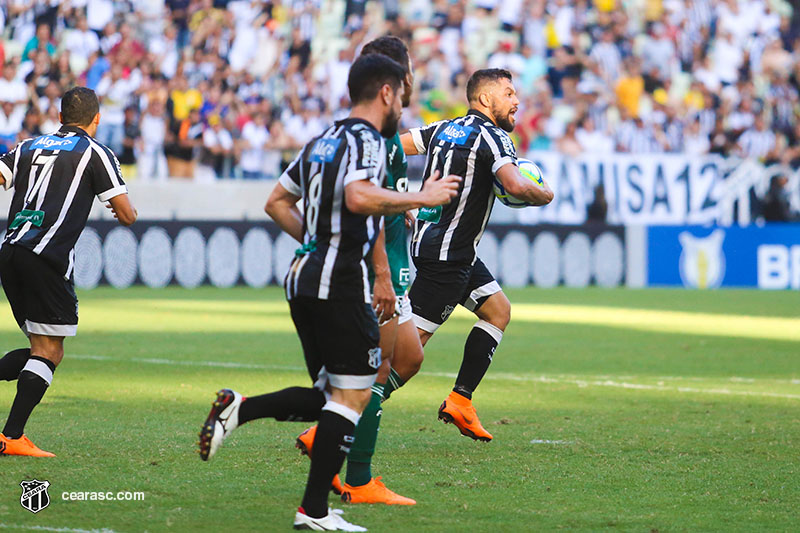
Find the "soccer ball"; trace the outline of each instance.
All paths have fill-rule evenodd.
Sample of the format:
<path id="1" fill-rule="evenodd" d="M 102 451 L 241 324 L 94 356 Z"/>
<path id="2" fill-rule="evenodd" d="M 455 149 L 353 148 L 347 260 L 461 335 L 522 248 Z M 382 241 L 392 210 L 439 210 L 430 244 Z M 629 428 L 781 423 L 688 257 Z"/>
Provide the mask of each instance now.
<path id="1" fill-rule="evenodd" d="M 525 178 L 529 179 L 539 186 L 544 186 L 542 171 L 534 162 L 526 159 L 518 159 L 517 164 L 520 174 Z M 500 202 L 509 207 L 514 208 L 522 208 L 532 206 L 528 202 L 515 198 L 506 192 L 501 182 L 494 176 L 494 193 Z"/>

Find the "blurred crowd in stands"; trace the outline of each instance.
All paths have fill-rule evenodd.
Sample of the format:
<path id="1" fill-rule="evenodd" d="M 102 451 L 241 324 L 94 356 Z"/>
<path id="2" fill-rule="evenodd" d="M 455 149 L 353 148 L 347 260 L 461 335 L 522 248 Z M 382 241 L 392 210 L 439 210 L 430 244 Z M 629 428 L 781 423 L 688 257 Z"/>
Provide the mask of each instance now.
<path id="1" fill-rule="evenodd" d="M 571 156 L 589 153 L 717 153 L 800 167 L 800 13 L 782 0 L 246 0 L 5 0 L 0 8 L 0 152 L 10 149 L 18 139 L 57 129 L 59 94 L 76 83 L 93 88 L 101 98 L 102 121 L 97 136 L 117 153 L 128 178 L 194 177 L 198 180 L 275 177 L 297 149 L 331 122 L 347 113 L 347 73 L 350 64 L 366 41 L 387 32 L 409 42 L 417 78 L 412 106 L 404 112 L 404 128 L 465 113 L 464 82 L 475 68 L 498 67 L 512 70 L 521 101 L 515 134 L 518 151 L 555 150 Z"/>

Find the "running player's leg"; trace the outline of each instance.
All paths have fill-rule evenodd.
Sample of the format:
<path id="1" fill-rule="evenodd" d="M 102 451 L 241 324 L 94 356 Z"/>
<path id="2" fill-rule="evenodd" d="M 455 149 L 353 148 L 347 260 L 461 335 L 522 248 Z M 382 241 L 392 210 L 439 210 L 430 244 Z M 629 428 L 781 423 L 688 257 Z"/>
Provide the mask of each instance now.
<path id="1" fill-rule="evenodd" d="M 327 497 L 333 478 L 340 470 L 354 440 L 355 429 L 362 412 L 370 400 L 371 392 L 381 361 L 378 324 L 369 304 L 358 302 L 325 302 L 317 307 L 316 318 L 318 342 L 326 347 L 321 358 L 327 371 L 332 393 L 331 397 L 322 409 L 316 433 L 307 486 L 299 513 L 315 518 L 327 516 Z"/>
<path id="2" fill-rule="evenodd" d="M 372 480 L 371 465 L 372 458 L 375 449 L 382 411 L 383 391 L 390 373 L 398 327 L 398 319 L 396 316 L 380 326 L 380 346 L 383 359 L 368 403 L 363 412 L 355 432 L 355 439 L 347 459 L 346 484 L 352 487 L 364 486 Z"/>
<path id="3" fill-rule="evenodd" d="M 265 418 L 273 418 L 279 421 L 317 421 L 330 393 L 326 388 L 327 382 L 327 373 L 322 365 L 322 356 L 314 325 L 315 311 L 306 299 L 290 300 L 290 312 L 301 342 L 308 371 L 314 385 L 313 387 L 292 387 L 258 396 L 244 397 L 238 392 L 228 389 L 222 389 L 218 391 L 209 413 L 201 429 L 198 442 L 200 457 L 204 461 L 213 458 L 227 437 L 241 425 L 254 420 Z"/>
<path id="4" fill-rule="evenodd" d="M 13 248 L 8 246 L 0 249 L 0 277 L 3 281 L 3 289 L 10 304 L 16 321 L 21 329 L 25 332 L 25 315 L 24 280 L 18 275 L 12 263 Z M 30 347 L 12 350 L 0 359 L 0 380 L 15 381 L 30 357 Z"/>
<path id="5" fill-rule="evenodd" d="M 463 361 L 453 390 L 469 400 L 489 368 L 496 349 L 510 320 L 511 305 L 509 301 L 492 275 L 482 262 L 478 258 L 474 265 L 467 292 L 462 304 L 479 318 L 470 333 L 465 344 Z"/>
<path id="6" fill-rule="evenodd" d="M 67 280 L 51 266 L 31 251 L 17 247 L 7 247 L 8 262 L 3 262 L 2 273 L 14 272 L 13 277 L 23 289 L 11 302 L 19 324 L 24 317 L 23 330 L 28 334 L 31 346 L 30 355 L 18 375 L 17 382 L 17 392 L 3 430 L 0 443 L 4 449 L 0 453 L 16 455 L 54 456 L 50 453 L 42 451 L 24 436 L 25 427 L 34 409 L 40 402 L 52 382 L 54 371 L 63 358 L 63 340 L 65 336 L 75 336 L 77 329 L 77 299 L 71 282 Z"/>
<path id="7" fill-rule="evenodd" d="M 398 300 L 401 306 L 398 322 L 398 330 L 390 372 L 383 391 L 384 401 L 389 399 L 392 393 L 402 386 L 418 372 L 424 359 L 424 353 L 420 338 L 419 331 L 414 324 L 409 296 L 407 295 Z"/>
<path id="8" fill-rule="evenodd" d="M 469 281 L 472 268 L 469 264 L 454 263 L 420 258 L 414 258 L 417 273 L 408 295 L 411 301 L 413 321 L 418 330 L 421 346 L 425 345 L 435 332 L 449 317 L 462 298 Z"/>
<path id="9" fill-rule="evenodd" d="M 17 392 L 2 433 L 7 439 L 16 440 L 23 437 L 25 427 L 34 409 L 40 402 L 51 383 L 55 369 L 63 357 L 63 337 L 58 337 L 30 334 L 30 340 L 31 346 L 30 350 L 31 356 L 25 364 L 17 379 Z M 8 449 L 5 453 L 11 453 Z"/>
<path id="10" fill-rule="evenodd" d="M 393 368 L 395 362 L 399 357 L 402 361 L 406 356 L 402 351 L 408 342 L 400 344 L 399 330 L 405 328 L 407 336 L 410 331 L 418 347 L 419 340 L 411 319 L 410 305 L 406 296 L 400 296 L 398 302 L 399 316 L 394 318 L 390 323 L 381 326 L 380 332 L 381 338 L 380 343 L 384 356 L 369 403 L 363 412 L 356 430 L 355 439 L 347 460 L 347 470 L 346 483 L 341 489 L 343 500 L 350 503 L 383 503 L 391 505 L 415 505 L 415 500 L 400 495 L 387 488 L 380 478 L 372 478 L 371 463 L 376 444 L 382 411 L 381 402 L 388 397 L 384 391 L 391 391 L 399 387 L 397 374 Z M 334 480 L 334 491 L 336 492 L 336 480 Z"/>
<path id="11" fill-rule="evenodd" d="M 472 395 L 488 369 L 496 349 L 502 339 L 503 333 L 510 320 L 510 303 L 497 282 L 480 259 L 476 259 L 467 289 L 461 304 L 477 315 L 479 319 L 474 326 L 465 344 L 464 354 L 461 367 L 453 390 L 470 400 Z"/>
<path id="12" fill-rule="evenodd" d="M 318 420 L 322 407 L 326 400 L 326 390 L 327 376 L 322 363 L 324 346 L 320 344 L 320 335 L 314 322 L 317 317 L 316 303 L 303 298 L 290 301 L 290 313 L 300 340 L 308 372 L 314 387 L 291 387 L 277 392 L 244 398 L 239 413 L 239 425 L 262 418 L 274 418 L 279 421 L 311 421 Z"/>
<path id="13" fill-rule="evenodd" d="M 480 320 L 474 325 L 466 341 L 462 363 L 453 390 L 439 408 L 439 418 L 444 421 L 454 423 L 463 434 L 477 440 L 490 441 L 492 436 L 481 424 L 472 403 L 472 395 L 488 369 L 495 351 L 502 338 L 503 332 L 510 319 L 510 304 L 491 274 L 479 258 L 475 260 L 467 288 L 460 303 L 477 315 Z"/>

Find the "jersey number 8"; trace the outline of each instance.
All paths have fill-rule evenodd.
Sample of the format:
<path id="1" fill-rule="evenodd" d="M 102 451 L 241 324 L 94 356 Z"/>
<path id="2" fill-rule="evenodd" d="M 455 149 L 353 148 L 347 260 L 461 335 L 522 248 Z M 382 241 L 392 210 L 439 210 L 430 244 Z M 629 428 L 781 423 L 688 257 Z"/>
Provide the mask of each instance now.
<path id="1" fill-rule="evenodd" d="M 319 207 L 322 190 L 322 174 L 318 172 L 311 180 L 308 187 L 308 202 L 306 210 L 306 226 L 308 235 L 312 240 L 316 237 L 319 214 Z"/>

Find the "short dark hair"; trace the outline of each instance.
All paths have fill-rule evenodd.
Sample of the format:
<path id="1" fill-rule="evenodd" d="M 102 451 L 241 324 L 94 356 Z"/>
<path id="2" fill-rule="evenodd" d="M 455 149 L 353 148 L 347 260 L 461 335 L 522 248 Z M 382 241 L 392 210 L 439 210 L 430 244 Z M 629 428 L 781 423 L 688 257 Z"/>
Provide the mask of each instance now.
<path id="1" fill-rule="evenodd" d="M 501 79 L 507 79 L 511 82 L 513 78 L 511 72 L 505 69 L 491 68 L 493 69 L 484 69 L 475 71 L 469 79 L 467 83 L 466 92 L 468 102 L 472 102 L 477 99 L 479 90 L 482 85 L 488 82 L 495 82 Z"/>
<path id="2" fill-rule="evenodd" d="M 90 124 L 99 111 L 99 102 L 96 93 L 92 90 L 86 87 L 77 86 L 67 91 L 62 98 L 61 103 L 62 124 L 73 124 L 81 126 L 86 126 Z"/>
<path id="3" fill-rule="evenodd" d="M 396 92 L 400 86 L 406 74 L 404 68 L 391 58 L 377 54 L 360 55 L 350 68 L 348 79 L 348 86 L 351 104 L 355 105 L 375 98 L 383 86 L 387 84 Z"/>
<path id="4" fill-rule="evenodd" d="M 399 38 L 391 35 L 387 35 L 375 39 L 367 44 L 362 48 L 361 55 L 378 54 L 388 57 L 392 59 L 404 68 L 407 74 L 408 73 L 410 61 L 409 51 L 405 43 Z"/>

